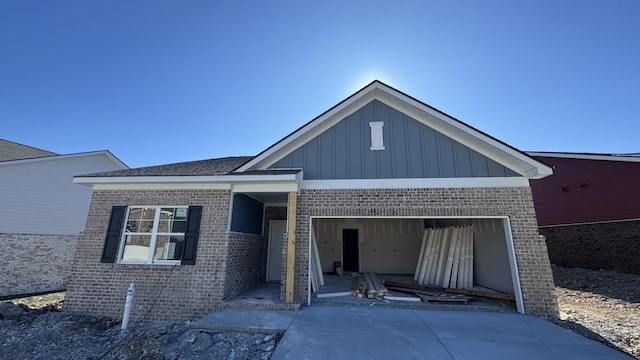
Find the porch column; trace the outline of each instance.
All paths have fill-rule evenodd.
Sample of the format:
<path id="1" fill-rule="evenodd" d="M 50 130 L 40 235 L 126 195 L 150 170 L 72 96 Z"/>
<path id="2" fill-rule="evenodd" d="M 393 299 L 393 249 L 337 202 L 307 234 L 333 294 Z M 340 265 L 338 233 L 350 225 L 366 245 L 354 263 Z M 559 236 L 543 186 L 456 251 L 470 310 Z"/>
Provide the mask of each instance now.
<path id="1" fill-rule="evenodd" d="M 297 192 L 290 192 L 288 196 L 287 239 L 287 253 L 286 272 L 285 295 L 285 299 L 287 303 L 293 303 L 294 293 L 295 249 L 295 238 L 296 216 Z"/>

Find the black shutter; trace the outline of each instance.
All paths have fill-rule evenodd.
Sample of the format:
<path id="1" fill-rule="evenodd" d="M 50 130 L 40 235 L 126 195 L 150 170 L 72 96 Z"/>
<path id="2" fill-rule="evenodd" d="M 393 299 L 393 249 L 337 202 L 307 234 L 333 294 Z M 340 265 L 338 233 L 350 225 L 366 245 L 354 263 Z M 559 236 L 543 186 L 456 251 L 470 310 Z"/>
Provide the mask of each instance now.
<path id="1" fill-rule="evenodd" d="M 125 206 L 114 206 L 113 205 L 109 222 L 105 241 L 101 261 L 101 263 L 114 263 L 116 259 L 118 248 L 118 243 L 121 235 L 122 227 L 127 207 Z"/>
<path id="2" fill-rule="evenodd" d="M 202 210 L 202 206 L 190 206 L 189 209 L 187 219 L 187 224 L 185 234 L 184 249 L 181 264 L 184 265 L 195 265 L 196 252 L 199 232 L 200 222 Z"/>

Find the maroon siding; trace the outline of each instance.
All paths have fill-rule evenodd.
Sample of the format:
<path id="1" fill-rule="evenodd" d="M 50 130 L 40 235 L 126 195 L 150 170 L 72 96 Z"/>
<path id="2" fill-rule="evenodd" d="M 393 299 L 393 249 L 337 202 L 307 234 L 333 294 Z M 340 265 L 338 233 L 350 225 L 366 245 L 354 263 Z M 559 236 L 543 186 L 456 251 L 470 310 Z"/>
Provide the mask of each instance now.
<path id="1" fill-rule="evenodd" d="M 539 225 L 543 226 L 640 218 L 640 162 L 634 162 L 578 159 L 551 157 L 534 157 L 554 167 L 554 174 L 543 179 L 530 181 Z"/>

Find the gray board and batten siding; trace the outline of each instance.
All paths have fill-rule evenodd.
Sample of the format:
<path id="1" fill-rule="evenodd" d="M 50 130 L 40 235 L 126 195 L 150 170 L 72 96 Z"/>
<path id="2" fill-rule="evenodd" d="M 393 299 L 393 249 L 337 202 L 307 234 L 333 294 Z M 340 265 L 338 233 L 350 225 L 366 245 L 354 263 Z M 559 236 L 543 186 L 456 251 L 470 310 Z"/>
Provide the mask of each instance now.
<path id="1" fill-rule="evenodd" d="M 521 175 L 491 159 L 448 137 L 395 109 L 377 100 L 373 100 L 321 134 L 276 162 L 269 168 L 304 168 L 304 178 L 308 180 L 343 179 L 437 178 L 484 177 L 516 177 Z M 371 132 L 369 122 L 384 122 L 383 128 L 384 150 L 371 150 Z"/>
<path id="2" fill-rule="evenodd" d="M 233 232 L 245 233 L 249 234 L 262 235 L 262 223 L 264 215 L 264 204 L 261 202 L 244 194 L 234 194 L 230 230 Z"/>

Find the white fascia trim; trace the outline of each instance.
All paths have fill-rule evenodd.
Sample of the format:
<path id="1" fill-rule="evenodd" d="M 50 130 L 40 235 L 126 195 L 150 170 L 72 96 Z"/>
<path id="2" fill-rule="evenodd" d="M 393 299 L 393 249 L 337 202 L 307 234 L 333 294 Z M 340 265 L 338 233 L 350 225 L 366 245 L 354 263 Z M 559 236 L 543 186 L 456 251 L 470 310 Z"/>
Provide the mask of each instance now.
<path id="1" fill-rule="evenodd" d="M 103 155 L 115 164 L 120 170 L 129 169 L 129 167 L 118 159 L 112 154 L 108 151 L 104 150 L 99 151 L 80 153 L 64 155 L 54 155 L 42 157 L 15 160 L 3 161 L 0 162 L 0 166 L 4 166 L 21 164 L 38 162 L 42 162 L 60 160 L 75 158 L 80 157 L 87 157 L 99 155 Z"/>
<path id="2" fill-rule="evenodd" d="M 640 156 L 631 156 L 611 155 L 601 154 L 603 155 L 593 154 L 582 154 L 560 153 L 531 152 L 527 152 L 530 156 L 543 157 L 549 157 L 566 158 L 575 159 L 598 160 L 614 161 L 633 162 L 640 162 Z"/>
<path id="3" fill-rule="evenodd" d="M 400 111 L 471 148 L 529 178 L 543 178 L 553 173 L 551 168 L 508 146 L 454 119 L 403 94 L 376 81 L 364 88 L 344 102 L 275 144 L 274 146 L 242 166 L 237 171 L 245 171 L 253 168 L 264 169 L 271 165 L 290 152 L 303 145 L 308 141 L 352 113 L 356 111 L 363 105 L 373 100 L 378 100 Z M 427 114 L 443 122 L 438 125 L 423 115 Z M 500 151 L 504 156 L 492 155 L 490 148 Z M 483 144 L 489 145 L 489 148 L 481 146 Z M 287 153 L 278 155 L 282 151 Z"/>
<path id="4" fill-rule="evenodd" d="M 278 192 L 276 193 L 285 192 L 297 192 L 299 188 L 298 182 L 290 182 L 288 183 L 255 183 L 251 184 L 241 183 L 235 183 L 231 185 L 232 192 L 237 193 L 261 193 Z"/>
<path id="5" fill-rule="evenodd" d="M 603 221 L 597 221 L 585 222 L 573 223 L 559 224 L 551 225 L 537 226 L 540 228 L 545 228 L 564 227 L 573 226 L 588 225 L 592 225 L 610 223 L 627 222 L 640 221 L 640 218 L 632 218 L 630 219 L 609 220 Z"/>
<path id="6" fill-rule="evenodd" d="M 316 219 L 509 219 L 508 216 L 501 215 L 495 216 L 496 215 L 490 216 L 475 215 L 473 216 L 434 216 L 430 215 L 422 216 L 370 216 L 334 216 L 318 215 L 309 216 L 311 220 Z"/>
<path id="7" fill-rule="evenodd" d="M 527 178 L 523 177 L 492 177 L 488 178 L 439 178 L 393 179 L 368 179 L 346 180 L 303 180 L 300 185 L 300 189 L 389 189 L 412 188 L 488 188 L 511 187 L 529 187 L 529 182 Z"/>
<path id="8" fill-rule="evenodd" d="M 123 170 L 127 169 L 131 169 L 129 167 L 109 151 L 102 151 L 104 154 L 106 156 L 119 167 Z"/>
<path id="9" fill-rule="evenodd" d="M 382 84 L 378 84 L 380 89 L 385 90 L 382 92 L 376 92 L 376 99 L 404 113 L 430 127 L 460 142 L 464 145 L 518 172 L 522 175 L 531 178 L 543 178 L 553 173 L 551 168 L 508 146 L 460 122 L 441 112 L 423 104 L 412 98 L 387 87 Z M 511 159 L 510 164 L 505 164 L 505 159 L 492 154 L 488 153 L 487 148 L 478 145 L 485 143 L 507 155 Z M 427 119 L 418 112 L 423 112 L 436 118 L 442 121 L 445 125 L 435 123 Z M 419 111 L 412 111 L 403 105 L 399 101 L 409 105 Z M 460 139 L 466 136 L 470 136 L 476 139 L 475 141 L 467 139 L 467 141 Z"/>
<path id="10" fill-rule="evenodd" d="M 240 167 L 236 171 L 242 172 L 254 168 L 266 168 L 276 162 L 279 158 L 263 165 L 263 161 L 268 159 L 275 154 L 286 148 L 290 144 L 295 142 L 300 143 L 294 148 L 288 151 L 292 151 L 306 143 L 305 138 L 309 140 L 330 127 L 335 123 L 356 111 L 360 108 L 359 104 L 364 100 L 374 100 L 373 90 L 378 87 L 378 83 L 374 82 L 360 91 L 359 95 L 350 97 L 338 106 L 333 108 L 280 141 L 266 151 Z M 333 118 L 334 121 L 325 121 Z"/>
<path id="11" fill-rule="evenodd" d="M 93 185 L 93 190 L 231 190 L 231 183 L 96 183 L 94 184 L 81 184 L 84 185 L 89 186 Z"/>
<path id="12" fill-rule="evenodd" d="M 259 183 L 262 182 L 299 181 L 300 178 L 298 174 L 284 174 L 282 175 L 233 175 L 211 176 L 138 176 L 116 177 L 74 177 L 73 182 L 81 184 L 113 184 L 117 183 L 121 184 L 126 183 L 134 184 L 151 183 L 224 183 L 247 182 Z"/>

